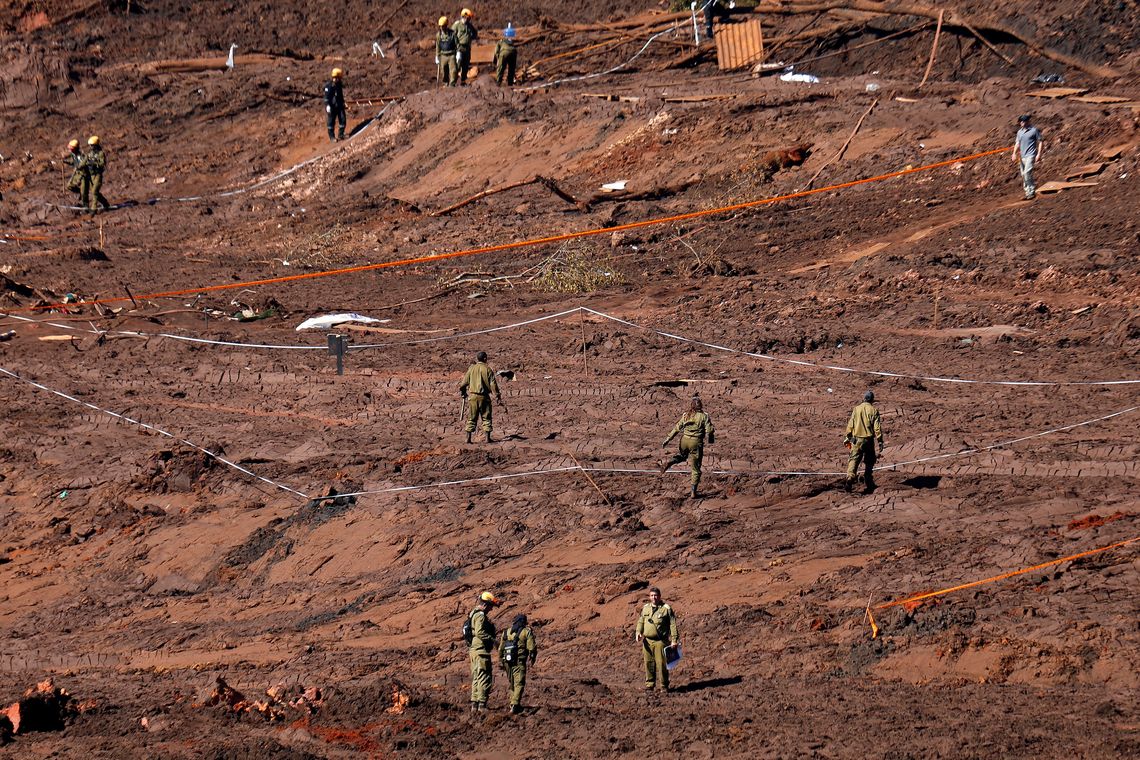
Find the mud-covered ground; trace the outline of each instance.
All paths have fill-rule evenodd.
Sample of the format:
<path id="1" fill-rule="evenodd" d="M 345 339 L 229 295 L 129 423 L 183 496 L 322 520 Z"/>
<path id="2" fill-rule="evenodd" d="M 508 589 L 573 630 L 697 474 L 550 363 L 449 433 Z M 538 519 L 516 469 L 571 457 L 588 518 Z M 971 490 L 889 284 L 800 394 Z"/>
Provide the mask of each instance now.
<path id="1" fill-rule="evenodd" d="M 1135 180 L 1140 169 L 1134 3 L 1015 3 L 1009 15 L 1055 48 L 1125 72 L 1115 81 L 1064 69 L 1067 83 L 1123 102 L 1033 98 L 1033 75 L 1060 70 L 1009 39 L 993 39 L 1012 67 L 965 34 L 948 30 L 930 83 L 918 90 L 932 29 L 818 61 L 816 86 L 718 72 L 711 60 L 668 69 L 685 48 L 683 27 L 614 74 L 534 89 L 497 89 L 484 72 L 466 89 L 435 91 L 428 39 L 435 16 L 386 4 L 228 3 L 207 18 L 178 2 L 116 3 L 12 3 L 0 73 L 5 132 L 0 138 L 0 334 L 0 389 L 0 701 L 50 675 L 80 703 L 63 731 L 18 735 L 6 750 L 24 757 L 643 757 L 1125 757 L 1140 754 L 1137 543 L 904 606 L 877 606 L 1140 537 L 1137 385 L 1140 374 L 1140 269 Z M 498 622 L 529 614 L 541 648 L 522 716 L 509 716 L 499 675 L 486 719 L 469 720 L 462 618 L 484 588 L 506 597 Z M 516 10 L 525 64 L 607 39 L 608 3 L 552 3 Z M 685 653 L 670 695 L 644 695 L 633 626 L 649 585 L 659 585 L 680 616 Z M 877 394 L 887 445 L 874 494 L 840 489 L 845 418 L 867 387 Z M 717 425 L 698 499 L 688 499 L 685 467 L 660 475 L 661 442 L 696 392 Z M 463 444 L 457 381 L 478 349 L 506 373 L 493 444 Z M 120 208 L 90 219 L 67 208 L 65 143 L 98 132 L 110 155 L 105 195 Z M 1017 113 L 1033 112 L 1047 143 L 1038 178 L 1088 183 L 1026 203 L 1009 153 L 970 158 L 1011 143 Z M 429 257 L 785 196 L 811 186 L 825 191 L 749 208 L 592 236 L 288 281 L 281 278 Z M 322 704 L 237 712 L 208 702 L 218 676 L 255 702 L 271 687 L 321 688 Z M 296 332 L 305 317 L 350 310 L 386 321 L 356 330 L 340 377 L 322 331 Z M 615 67 L 645 44 L 643 39 L 538 65 L 525 86 Z M 346 67 L 352 140 L 329 145 L 317 93 L 332 64 Z M 785 51 L 787 62 L 871 40 L 914 20 L 874 18 L 863 29 Z M 470 196 L 542 175 L 579 204 L 533 182 L 433 216 Z M 192 59 L 219 61 L 238 43 L 235 71 L 175 71 Z M 811 17 L 771 15 L 772 37 L 798 30 Z M 507 3 L 477 8 L 485 30 L 505 23 Z M 781 166 L 770 154 L 807 145 L 803 165 Z M 364 492 L 351 503 L 309 500 L 329 490 Z M 942 163 L 939 167 L 856 185 L 847 182 Z M 627 180 L 626 196 L 602 194 L 601 184 Z"/>

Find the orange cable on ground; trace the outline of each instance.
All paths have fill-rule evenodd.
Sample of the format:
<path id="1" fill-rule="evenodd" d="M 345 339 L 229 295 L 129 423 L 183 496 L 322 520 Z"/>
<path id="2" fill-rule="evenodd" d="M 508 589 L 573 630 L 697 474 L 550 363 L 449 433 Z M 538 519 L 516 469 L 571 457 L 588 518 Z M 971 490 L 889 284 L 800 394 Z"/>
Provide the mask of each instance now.
<path id="1" fill-rule="evenodd" d="M 608 227 L 560 234 L 545 237 L 392 261 L 369 264 L 345 268 L 240 282 L 219 284 L 139 295 L 132 299 L 126 296 L 85 301 L 73 305 L 105 304 L 180 296 L 290 282 L 428 263 L 456 258 L 541 245 L 704 217 L 712 215 L 754 208 L 779 202 L 886 180 L 978 159 L 1007 152 L 1008 148 L 1003 147 L 918 167 L 913 167 L 868 178 L 715 208 L 702 210 Z M 6 310 L 10 313 L 58 308 L 65 305 L 61 303 Z"/>
<path id="2" fill-rule="evenodd" d="M 1043 563 L 980 580 L 962 584 L 936 591 L 924 593 L 877 605 L 874 609 L 883 609 L 915 602 L 1005 579 L 1100 553 L 1131 544 L 1140 541 L 1140 536 L 1127 540 Z"/>

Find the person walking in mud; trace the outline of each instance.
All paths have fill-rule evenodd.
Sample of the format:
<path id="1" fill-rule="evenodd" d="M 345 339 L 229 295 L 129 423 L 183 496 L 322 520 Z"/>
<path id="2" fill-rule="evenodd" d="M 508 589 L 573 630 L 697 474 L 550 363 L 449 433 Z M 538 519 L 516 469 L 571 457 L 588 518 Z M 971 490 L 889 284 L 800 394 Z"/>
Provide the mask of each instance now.
<path id="1" fill-rule="evenodd" d="M 668 604 L 663 603 L 660 590 L 655 586 L 649 589 L 649 600 L 643 607 L 636 626 L 635 640 L 642 645 L 645 680 L 644 688 L 648 691 L 653 690 L 658 682 L 664 691 L 668 692 L 670 688 L 666 649 L 677 647 L 680 643 L 679 630 L 676 615 Z"/>
<path id="2" fill-rule="evenodd" d="M 1031 116 L 1023 115 L 1018 118 L 1018 130 L 1016 134 L 1012 152 L 1013 162 L 1018 165 L 1022 180 L 1026 199 L 1031 200 L 1035 198 L 1036 188 L 1034 177 L 1034 171 L 1042 156 L 1044 145 L 1040 130 L 1031 124 Z"/>
<path id="3" fill-rule="evenodd" d="M 444 86 L 451 87 L 457 86 L 458 70 L 456 56 L 458 49 L 458 44 L 455 33 L 448 25 L 448 19 L 445 15 L 438 19 L 438 29 L 435 48 L 435 60 L 437 67 L 437 84 L 441 79 Z"/>
<path id="4" fill-rule="evenodd" d="M 97 213 L 100 206 L 105 210 L 109 210 L 110 205 L 101 192 L 107 161 L 106 154 L 102 147 L 99 136 L 93 134 L 88 140 L 88 150 L 82 160 L 83 180 L 81 187 L 81 196 L 85 200 L 91 214 Z"/>
<path id="5" fill-rule="evenodd" d="M 73 169 L 66 186 L 67 190 L 77 195 L 80 206 L 86 208 L 89 200 L 83 195 L 84 185 L 84 155 L 79 146 L 79 139 L 71 139 L 68 145 L 68 154 L 66 159 Z"/>
<path id="6" fill-rule="evenodd" d="M 687 459 L 691 469 L 691 498 L 698 498 L 698 488 L 702 475 L 701 467 L 703 459 L 703 449 L 706 442 L 713 444 L 715 439 L 713 425 L 710 416 L 703 412 L 701 399 L 696 395 L 691 400 L 690 409 L 684 413 L 661 446 L 665 449 L 680 433 L 679 452 L 661 464 L 661 473 L 666 472 L 670 467 Z"/>
<path id="7" fill-rule="evenodd" d="M 500 661 L 508 680 L 510 705 L 509 709 L 512 714 L 522 713 L 522 701 L 526 683 L 527 668 L 534 665 L 538 652 L 535 637 L 525 614 L 519 614 L 514 619 L 510 627 L 501 634 L 498 650 Z"/>
<path id="8" fill-rule="evenodd" d="M 332 69 L 330 80 L 324 85 L 323 94 L 326 110 L 326 119 L 328 136 L 330 141 L 345 139 L 345 132 L 347 120 L 346 109 L 346 104 L 343 91 L 343 70 L 338 67 Z M 339 132 L 334 134 L 334 129 L 339 122 Z"/>
<path id="9" fill-rule="evenodd" d="M 477 353 L 475 363 L 468 368 L 459 387 L 460 394 L 466 406 L 466 443 L 472 443 L 472 435 L 475 431 L 477 422 L 481 419 L 487 443 L 492 443 L 493 415 L 490 395 L 494 393 L 496 402 L 502 404 L 502 399 L 494 371 L 488 366 L 486 353 L 481 351 Z"/>
<path id="10" fill-rule="evenodd" d="M 484 712 L 493 681 L 491 656 L 496 644 L 496 628 L 487 615 L 502 602 L 489 591 L 483 591 L 479 598 L 474 609 L 469 614 L 464 630 L 464 635 L 468 645 L 471 673 L 471 685 L 470 700 L 472 715 Z"/>
<path id="11" fill-rule="evenodd" d="M 858 470 L 861 463 L 865 464 L 865 493 L 872 493 L 876 487 L 873 475 L 873 470 L 876 460 L 875 442 L 877 441 L 880 452 L 884 445 L 880 413 L 873 404 L 875 397 L 873 391 L 869 390 L 864 394 L 863 401 L 853 409 L 846 428 L 845 444 L 849 449 L 849 454 L 845 485 L 845 490 L 851 491 L 858 477 Z"/>
<path id="12" fill-rule="evenodd" d="M 472 46 L 478 38 L 478 31 L 472 22 L 473 12 L 469 7 L 461 10 L 461 18 L 451 27 L 455 35 L 457 46 L 457 58 L 459 81 L 459 86 L 466 86 L 471 60 Z"/>
<path id="13" fill-rule="evenodd" d="M 503 37 L 498 42 L 494 53 L 493 62 L 495 69 L 496 86 L 502 86 L 505 77 L 508 86 L 514 86 L 517 62 L 517 51 L 515 46 L 516 30 L 509 24 L 503 32 Z"/>

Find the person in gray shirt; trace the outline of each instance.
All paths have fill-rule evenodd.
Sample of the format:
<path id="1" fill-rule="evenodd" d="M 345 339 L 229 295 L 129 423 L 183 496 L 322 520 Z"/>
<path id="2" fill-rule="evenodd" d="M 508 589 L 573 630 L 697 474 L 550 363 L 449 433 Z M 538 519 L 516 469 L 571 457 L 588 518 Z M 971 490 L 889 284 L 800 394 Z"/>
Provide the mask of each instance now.
<path id="1" fill-rule="evenodd" d="M 1018 118 L 1019 128 L 1016 135 L 1012 155 L 1013 160 L 1019 167 L 1027 200 L 1032 200 L 1036 193 L 1033 172 L 1043 153 L 1043 142 L 1040 130 L 1031 124 L 1031 116 L 1023 115 Z"/>

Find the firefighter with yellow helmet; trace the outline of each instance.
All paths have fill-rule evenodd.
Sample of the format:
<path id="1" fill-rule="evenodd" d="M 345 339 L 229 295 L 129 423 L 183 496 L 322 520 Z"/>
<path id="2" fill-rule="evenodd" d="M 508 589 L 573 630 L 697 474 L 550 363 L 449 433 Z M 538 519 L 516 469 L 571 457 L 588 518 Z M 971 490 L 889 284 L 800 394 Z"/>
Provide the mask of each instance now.
<path id="1" fill-rule="evenodd" d="M 452 26 L 452 30 L 455 34 L 457 46 L 457 58 L 459 73 L 459 86 L 466 86 L 468 74 L 471 63 L 472 46 L 478 38 L 478 32 L 472 20 L 474 11 L 465 7 L 461 12 L 461 18 Z"/>

